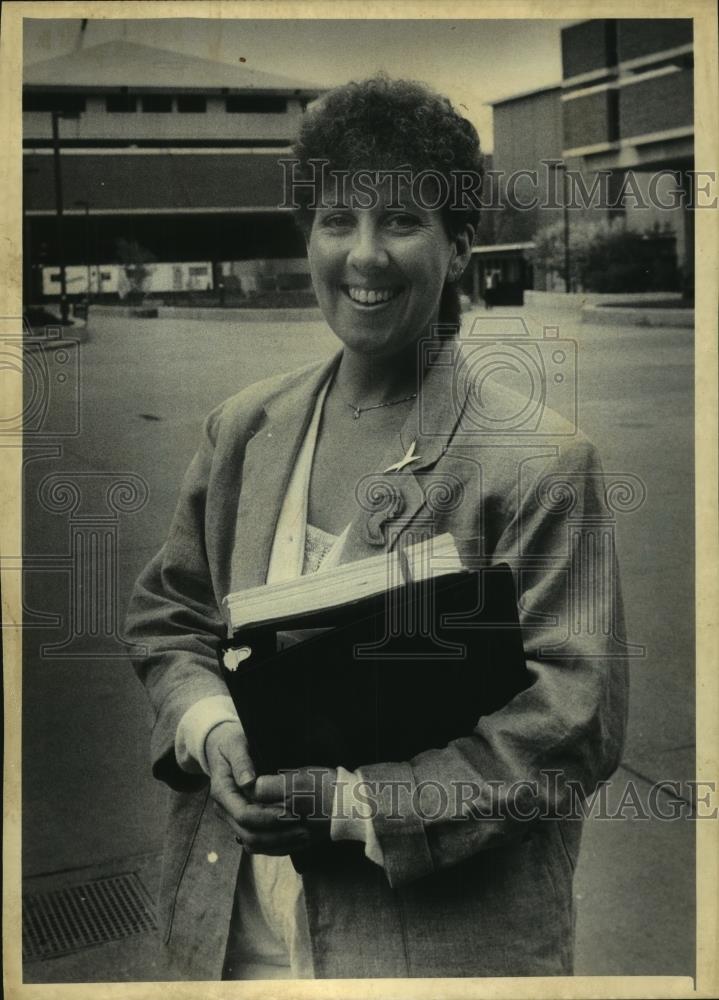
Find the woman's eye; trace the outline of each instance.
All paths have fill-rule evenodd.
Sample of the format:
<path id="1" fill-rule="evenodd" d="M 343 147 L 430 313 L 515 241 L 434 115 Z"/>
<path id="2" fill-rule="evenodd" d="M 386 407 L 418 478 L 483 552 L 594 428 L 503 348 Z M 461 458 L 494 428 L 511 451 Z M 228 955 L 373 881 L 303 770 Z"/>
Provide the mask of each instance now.
<path id="1" fill-rule="evenodd" d="M 322 226 L 331 229 L 338 229 L 349 228 L 352 224 L 353 220 L 351 215 L 348 213 L 334 213 L 331 215 L 325 216 L 322 220 Z"/>
<path id="2" fill-rule="evenodd" d="M 401 230 L 413 229 L 420 225 L 420 221 L 416 216 L 406 213 L 398 213 L 387 218 L 387 223 L 390 228 Z"/>

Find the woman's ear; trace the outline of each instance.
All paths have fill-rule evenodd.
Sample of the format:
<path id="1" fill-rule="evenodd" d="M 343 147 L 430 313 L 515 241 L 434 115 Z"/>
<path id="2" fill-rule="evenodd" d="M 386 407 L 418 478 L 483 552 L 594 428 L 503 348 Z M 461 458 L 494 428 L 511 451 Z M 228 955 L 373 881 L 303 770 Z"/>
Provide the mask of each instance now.
<path id="1" fill-rule="evenodd" d="M 450 281 L 458 281 L 466 268 L 471 258 L 472 248 L 474 242 L 475 232 L 475 228 L 468 222 L 463 230 L 453 238 L 453 258 L 449 268 L 448 277 Z"/>

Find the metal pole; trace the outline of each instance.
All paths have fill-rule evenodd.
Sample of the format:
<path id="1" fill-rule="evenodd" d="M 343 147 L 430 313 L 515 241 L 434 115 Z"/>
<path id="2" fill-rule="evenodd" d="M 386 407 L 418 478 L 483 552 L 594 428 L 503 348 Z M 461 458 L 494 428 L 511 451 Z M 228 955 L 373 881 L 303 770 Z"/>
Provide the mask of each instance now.
<path id="1" fill-rule="evenodd" d="M 30 166 L 24 157 L 23 162 L 23 180 L 24 194 L 22 207 L 23 215 L 23 247 L 22 251 L 23 259 L 23 302 L 24 308 L 31 305 L 34 291 L 33 270 L 33 236 L 31 219 L 28 214 L 27 177 L 38 172 L 38 168 Z"/>
<path id="2" fill-rule="evenodd" d="M 56 209 L 57 223 L 57 249 L 60 274 L 60 302 L 61 320 L 64 325 L 68 323 L 69 313 L 69 307 L 67 295 L 63 234 L 63 209 L 61 164 L 59 138 L 59 111 L 54 110 L 51 112 L 52 120 L 53 152 Z"/>
<path id="3" fill-rule="evenodd" d="M 86 299 L 89 318 L 89 308 L 91 293 L 91 276 L 90 253 L 90 233 L 89 210 L 89 202 L 84 202 L 85 214 L 85 250 L 86 258 L 87 280 L 87 290 Z"/>
<path id="4" fill-rule="evenodd" d="M 570 239 L 568 194 L 569 186 L 568 181 L 569 181 L 566 164 L 562 164 L 563 178 L 563 207 L 564 229 L 564 261 L 565 283 L 565 292 L 569 294 L 571 290 L 570 277 Z"/>
<path id="5" fill-rule="evenodd" d="M 23 309 L 23 313 L 32 303 L 32 260 L 31 237 L 30 221 L 27 212 L 26 202 L 23 198 Z"/>

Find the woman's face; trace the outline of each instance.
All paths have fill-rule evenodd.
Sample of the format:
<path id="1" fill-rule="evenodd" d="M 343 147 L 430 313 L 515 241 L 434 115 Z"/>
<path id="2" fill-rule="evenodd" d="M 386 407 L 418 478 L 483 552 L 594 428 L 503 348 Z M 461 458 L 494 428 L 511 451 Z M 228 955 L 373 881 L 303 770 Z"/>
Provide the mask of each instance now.
<path id="1" fill-rule="evenodd" d="M 406 198 L 401 199 L 401 208 L 387 208 L 390 198 L 377 189 L 376 207 L 359 208 L 340 205 L 316 210 L 308 244 L 308 257 L 313 284 L 320 306 L 329 325 L 349 350 L 378 357 L 390 357 L 415 343 L 437 321 L 440 298 L 450 264 L 455 257 L 454 246 L 446 232 L 439 211 L 427 209 Z"/>

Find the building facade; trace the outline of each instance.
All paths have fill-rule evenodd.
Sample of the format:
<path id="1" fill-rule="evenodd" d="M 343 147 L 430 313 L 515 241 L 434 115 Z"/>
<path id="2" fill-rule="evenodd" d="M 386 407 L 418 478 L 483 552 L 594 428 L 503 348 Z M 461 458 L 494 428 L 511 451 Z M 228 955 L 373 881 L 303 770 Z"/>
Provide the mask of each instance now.
<path id="1" fill-rule="evenodd" d="M 689 294 L 693 288 L 693 213 L 691 209 L 691 173 L 693 169 L 693 42 L 691 19 L 594 19 L 571 25 L 561 31 L 562 83 L 493 102 L 495 139 L 494 160 L 502 190 L 495 231 L 499 237 L 478 251 L 482 259 L 502 268 L 502 281 L 512 285 L 511 272 L 528 286 L 548 290 L 566 287 L 564 267 L 544 267 L 534 248 L 544 228 L 554 226 L 572 243 L 572 228 L 596 220 L 621 220 L 643 240 L 637 246 L 644 257 L 635 279 L 672 290 L 681 287 Z M 518 272 L 516 260 L 525 261 L 524 272 Z M 515 300 L 522 295 L 515 287 Z"/>
<path id="2" fill-rule="evenodd" d="M 284 171 L 280 160 L 287 156 L 306 104 L 320 95 L 319 87 L 270 74 L 201 59 L 117 39 L 26 67 L 23 90 L 23 162 L 25 294 L 26 302 L 59 295 L 59 264 L 65 263 L 68 295 L 122 293 L 123 265 L 145 267 L 147 285 L 160 292 L 224 286 L 251 292 L 263 275 L 294 274 L 287 282 L 302 285 L 304 244 L 284 203 Z"/>

